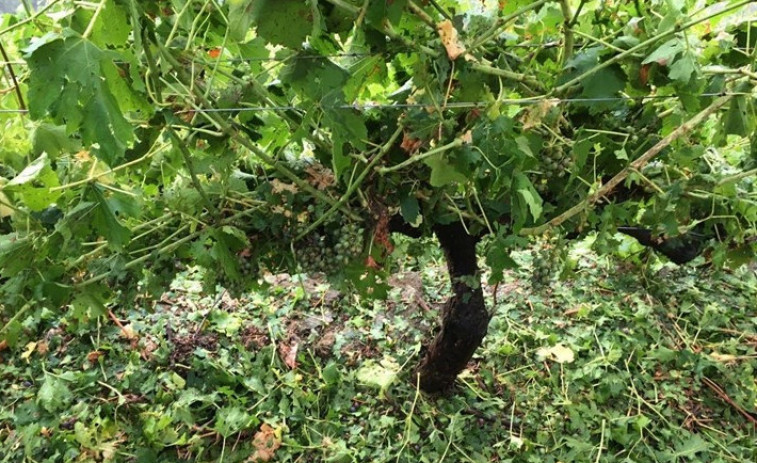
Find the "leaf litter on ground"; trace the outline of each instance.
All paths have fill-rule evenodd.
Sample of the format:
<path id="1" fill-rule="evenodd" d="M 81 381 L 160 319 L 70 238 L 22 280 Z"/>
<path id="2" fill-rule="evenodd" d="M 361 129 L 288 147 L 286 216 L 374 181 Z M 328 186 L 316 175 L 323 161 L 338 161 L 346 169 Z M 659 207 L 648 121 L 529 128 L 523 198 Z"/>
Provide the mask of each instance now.
<path id="1" fill-rule="evenodd" d="M 533 288 L 529 279 L 529 252 L 513 254 L 521 266 L 497 287 L 486 287 L 494 314 L 485 343 L 451 392 L 436 396 L 418 393 L 412 368 L 433 333 L 449 287 L 442 262 L 397 273 L 388 301 L 366 301 L 334 291 L 323 280 L 280 275 L 270 277 L 271 288 L 236 299 L 202 294 L 191 271 L 178 279 L 160 301 L 146 307 L 123 302 L 111 309 L 119 324 L 107 317 L 78 323 L 64 310 L 32 315 L 24 322 L 25 338 L 0 350 L 0 386 L 5 393 L 0 402 L 0 461 L 220 461 L 475 461 L 573 462 L 588 461 L 731 462 L 756 460 L 757 385 L 754 372 L 757 365 L 757 279 L 754 268 L 719 272 L 657 264 L 643 268 L 582 252 L 567 280 L 551 279 L 549 287 Z"/>

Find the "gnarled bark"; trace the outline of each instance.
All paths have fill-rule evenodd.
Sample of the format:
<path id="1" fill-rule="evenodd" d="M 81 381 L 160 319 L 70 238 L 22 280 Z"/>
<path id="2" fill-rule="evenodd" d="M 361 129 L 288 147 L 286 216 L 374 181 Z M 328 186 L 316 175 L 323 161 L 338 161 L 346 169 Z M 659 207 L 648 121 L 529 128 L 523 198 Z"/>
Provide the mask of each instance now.
<path id="1" fill-rule="evenodd" d="M 476 350 L 482 343 L 491 316 L 486 309 L 476 257 L 476 245 L 478 238 L 468 234 L 461 223 L 434 226 L 434 231 L 444 252 L 452 285 L 453 294 L 443 307 L 441 329 L 429 347 L 425 356 L 418 368 L 420 376 L 420 387 L 427 392 L 441 391 L 450 387 L 459 373 L 464 369 Z"/>

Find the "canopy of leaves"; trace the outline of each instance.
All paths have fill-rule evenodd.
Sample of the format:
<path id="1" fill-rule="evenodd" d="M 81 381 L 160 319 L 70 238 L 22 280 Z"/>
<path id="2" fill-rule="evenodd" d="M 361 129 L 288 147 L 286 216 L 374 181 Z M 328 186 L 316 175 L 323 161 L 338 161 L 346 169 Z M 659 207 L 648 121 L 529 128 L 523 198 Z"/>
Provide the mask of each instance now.
<path id="1" fill-rule="evenodd" d="M 232 0 L 227 2 L 106 0 L 94 3 L 58 1 L 26 21 L 4 15 L 1 31 L 19 91 L 0 94 L 4 108 L 28 109 L 28 117 L 7 113 L 0 157 L 0 303 L 15 310 L 31 304 L 54 306 L 73 302 L 80 318 L 98 312 L 114 291 L 160 294 L 179 266 L 189 263 L 208 268 L 206 286 L 237 288 L 259 284 L 261 274 L 282 271 L 325 272 L 367 294 L 382 296 L 392 250 L 388 223 L 396 216 L 419 235 L 429 235 L 435 224 L 463 221 L 470 233 L 489 237 L 483 249 L 495 282 L 513 262 L 508 253 L 533 234 L 599 230 L 596 248 L 607 252 L 617 245 L 615 226 L 637 224 L 668 237 L 692 230 L 708 243 L 712 263 L 736 266 L 753 256 L 756 214 L 754 173 L 757 162 L 754 107 L 756 12 L 754 2 L 730 0 L 710 5 L 694 0 L 637 2 L 538 1 L 479 2 Z"/>

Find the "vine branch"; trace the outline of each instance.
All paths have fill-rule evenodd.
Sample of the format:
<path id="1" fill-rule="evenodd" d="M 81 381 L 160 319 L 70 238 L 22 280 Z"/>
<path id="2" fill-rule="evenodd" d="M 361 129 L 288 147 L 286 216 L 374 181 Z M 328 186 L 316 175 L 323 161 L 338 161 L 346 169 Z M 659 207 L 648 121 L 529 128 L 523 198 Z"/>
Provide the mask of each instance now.
<path id="1" fill-rule="evenodd" d="M 564 38 L 562 62 L 563 66 L 571 59 L 573 53 L 574 43 L 574 37 L 572 27 L 573 14 L 570 7 L 568 0 L 560 0 L 560 4 L 564 20 Z"/>
<path id="2" fill-rule="evenodd" d="M 21 90 L 13 69 L 12 64 L 6 52 L 5 48 L 0 41 L 0 52 L 2 56 L 6 63 L 7 68 L 18 100 L 19 107 L 23 112 L 26 108 Z"/>
<path id="3" fill-rule="evenodd" d="M 214 215 L 218 215 L 218 210 L 214 204 L 210 200 L 199 181 L 192 160 L 192 156 L 183 140 L 181 140 L 173 129 L 168 128 L 169 135 L 174 145 L 180 152 L 189 173 L 193 186 L 205 203 L 208 208 Z"/>
<path id="4" fill-rule="evenodd" d="M 717 99 L 709 106 L 676 129 L 623 169 L 594 193 L 589 195 L 581 202 L 544 224 L 537 227 L 525 228 L 520 230 L 520 235 L 539 235 L 554 227 L 556 227 L 590 207 L 613 190 L 632 172 L 640 169 L 660 153 L 675 140 L 688 133 L 731 100 L 734 95 L 726 95 Z"/>

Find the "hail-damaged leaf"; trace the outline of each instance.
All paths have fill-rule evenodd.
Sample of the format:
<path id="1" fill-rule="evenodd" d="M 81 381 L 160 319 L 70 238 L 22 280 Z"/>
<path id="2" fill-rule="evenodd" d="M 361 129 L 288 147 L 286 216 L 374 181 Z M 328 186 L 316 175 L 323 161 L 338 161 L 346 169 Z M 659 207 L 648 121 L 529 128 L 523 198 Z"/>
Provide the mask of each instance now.
<path id="1" fill-rule="evenodd" d="M 359 381 L 367 385 L 379 389 L 380 396 L 383 396 L 385 392 L 395 381 L 400 370 L 400 366 L 392 357 L 386 357 L 377 363 L 371 360 L 366 361 L 362 367 L 357 372 L 356 376 Z"/>
<path id="2" fill-rule="evenodd" d="M 465 48 L 459 38 L 458 33 L 454 26 L 450 20 L 441 21 L 436 27 L 442 43 L 446 50 L 449 59 L 453 61 L 465 53 Z"/>
<path id="3" fill-rule="evenodd" d="M 248 413 L 242 408 L 237 406 L 229 405 L 219 410 L 216 414 L 216 419 L 214 429 L 220 434 L 225 437 L 229 437 L 241 431 L 248 424 L 250 417 Z"/>
<path id="4" fill-rule="evenodd" d="M 52 375 L 47 374 L 41 387 L 37 395 L 37 402 L 46 410 L 52 413 L 64 409 L 72 399 L 73 395 L 66 382 Z"/>

